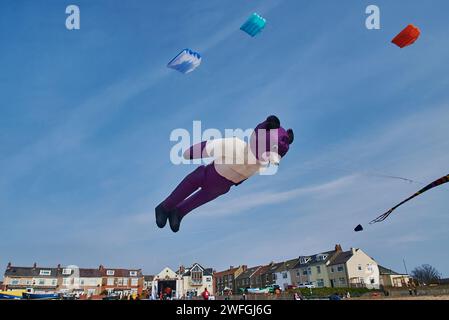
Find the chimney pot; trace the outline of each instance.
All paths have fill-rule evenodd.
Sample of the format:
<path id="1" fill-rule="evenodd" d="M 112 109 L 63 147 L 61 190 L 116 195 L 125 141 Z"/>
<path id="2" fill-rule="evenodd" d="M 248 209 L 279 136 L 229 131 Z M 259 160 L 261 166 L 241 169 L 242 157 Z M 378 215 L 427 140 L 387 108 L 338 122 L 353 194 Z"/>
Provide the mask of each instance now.
<path id="1" fill-rule="evenodd" d="M 37 267 L 37 263 L 35 262 L 34 261 L 33 268 L 36 268 Z"/>
<path id="2" fill-rule="evenodd" d="M 10 269 L 12 265 L 11 262 L 8 262 L 7 269 Z"/>

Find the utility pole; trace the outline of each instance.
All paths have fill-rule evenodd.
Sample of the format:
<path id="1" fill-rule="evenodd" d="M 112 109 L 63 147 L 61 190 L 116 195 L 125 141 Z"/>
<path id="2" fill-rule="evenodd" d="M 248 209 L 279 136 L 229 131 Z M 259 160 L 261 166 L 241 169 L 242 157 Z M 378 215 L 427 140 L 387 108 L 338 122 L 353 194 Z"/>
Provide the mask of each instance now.
<path id="1" fill-rule="evenodd" d="M 406 274 L 408 274 L 408 272 L 406 264 L 405 259 L 403 259 L 403 263 L 405 268 Z"/>

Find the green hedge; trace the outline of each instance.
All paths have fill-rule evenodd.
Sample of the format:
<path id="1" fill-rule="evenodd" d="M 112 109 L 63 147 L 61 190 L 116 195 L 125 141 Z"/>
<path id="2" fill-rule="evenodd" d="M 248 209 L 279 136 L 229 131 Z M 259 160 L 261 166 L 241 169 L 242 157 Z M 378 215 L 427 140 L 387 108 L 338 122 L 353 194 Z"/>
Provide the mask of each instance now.
<path id="1" fill-rule="evenodd" d="M 306 288 L 296 288 L 298 289 L 289 290 L 288 292 L 292 293 L 292 294 L 296 292 L 300 293 L 305 297 L 328 297 L 331 295 L 336 293 L 340 295 L 341 294 L 345 296 L 348 291 L 352 297 L 359 297 L 365 294 L 372 292 L 378 292 L 378 290 L 374 290 L 365 288 L 314 288 L 310 289 Z"/>

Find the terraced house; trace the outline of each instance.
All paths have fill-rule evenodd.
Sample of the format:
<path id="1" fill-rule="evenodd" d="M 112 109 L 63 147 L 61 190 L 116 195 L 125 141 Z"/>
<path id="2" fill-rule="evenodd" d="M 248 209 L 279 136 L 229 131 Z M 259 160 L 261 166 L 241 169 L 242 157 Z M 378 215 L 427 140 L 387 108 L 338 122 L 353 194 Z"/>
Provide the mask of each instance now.
<path id="1" fill-rule="evenodd" d="M 222 295 L 226 291 L 232 291 L 233 293 L 237 292 L 235 279 L 241 274 L 247 270 L 247 265 L 243 265 L 238 267 L 230 266 L 230 268 L 226 270 L 214 273 L 213 276 L 214 283 L 215 293 Z"/>
<path id="2" fill-rule="evenodd" d="M 331 262 L 342 250 L 340 245 L 336 245 L 334 250 L 320 253 L 308 256 L 300 256 L 297 263 L 290 272 L 292 280 L 292 285 L 296 285 L 296 286 L 307 283 L 313 283 L 317 287 L 331 287 L 331 283 L 328 275 L 328 271 L 327 267 Z"/>
<path id="3" fill-rule="evenodd" d="M 34 263 L 33 267 L 20 267 L 14 266 L 10 263 L 8 263 L 4 276 L 4 287 L 9 290 L 32 290 L 37 293 L 55 292 L 58 287 L 58 269 L 49 267 L 38 267 L 36 263 Z"/>
<path id="4" fill-rule="evenodd" d="M 244 290 L 248 288 L 257 288 L 254 286 L 256 282 L 255 277 L 256 277 L 256 273 L 261 267 L 262 266 L 258 266 L 254 267 L 248 268 L 238 276 L 235 280 L 236 293 L 237 293 Z"/>
<path id="5" fill-rule="evenodd" d="M 260 277 L 260 285 L 262 288 L 276 284 L 276 275 L 275 275 L 278 268 L 282 266 L 285 263 L 283 262 L 276 263 L 272 262 L 261 272 Z"/>
<path id="6" fill-rule="evenodd" d="M 273 283 L 277 285 L 283 290 L 287 289 L 288 287 L 293 285 L 292 276 L 291 276 L 293 268 L 295 268 L 295 267 L 299 261 L 299 258 L 295 258 L 284 262 L 276 269 L 274 275 L 275 283 Z"/>
<path id="7" fill-rule="evenodd" d="M 98 267 L 102 277 L 102 292 L 106 292 L 109 294 L 114 293 L 127 296 L 132 295 L 141 294 L 143 289 L 143 277 L 141 269 L 123 269 L 105 268 L 102 264 Z"/>

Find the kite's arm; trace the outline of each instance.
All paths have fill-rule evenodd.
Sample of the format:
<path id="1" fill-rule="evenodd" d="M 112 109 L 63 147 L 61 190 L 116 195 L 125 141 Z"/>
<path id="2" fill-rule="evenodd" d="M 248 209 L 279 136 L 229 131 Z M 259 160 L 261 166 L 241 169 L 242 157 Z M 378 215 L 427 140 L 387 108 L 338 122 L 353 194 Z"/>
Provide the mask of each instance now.
<path id="1" fill-rule="evenodd" d="M 195 159 L 206 158 L 210 156 L 208 155 L 207 154 L 206 149 L 207 141 L 203 141 L 200 143 L 195 144 L 185 151 L 183 155 L 184 159 L 191 159 L 189 160 Z"/>
<path id="2" fill-rule="evenodd" d="M 223 157 L 229 154 L 232 155 L 235 149 L 234 138 L 226 138 L 222 139 L 214 139 L 202 142 L 194 145 L 184 152 L 183 157 L 186 159 L 191 159 L 208 158 L 212 157 L 216 159 Z"/>

